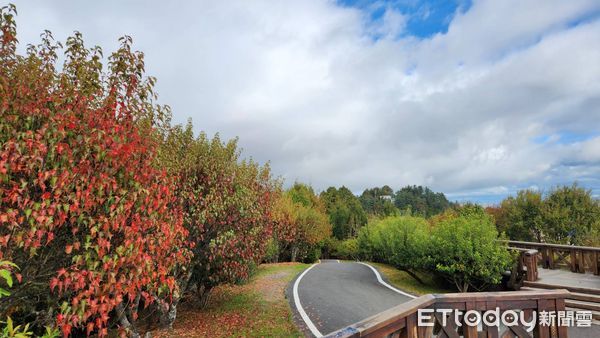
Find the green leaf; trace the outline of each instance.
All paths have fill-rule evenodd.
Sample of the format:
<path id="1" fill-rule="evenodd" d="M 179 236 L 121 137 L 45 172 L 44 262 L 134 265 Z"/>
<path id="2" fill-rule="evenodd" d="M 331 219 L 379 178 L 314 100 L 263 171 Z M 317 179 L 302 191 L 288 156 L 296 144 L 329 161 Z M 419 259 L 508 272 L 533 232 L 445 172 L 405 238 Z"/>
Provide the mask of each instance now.
<path id="1" fill-rule="evenodd" d="M 13 283 L 12 276 L 11 278 L 11 273 L 7 270 L 2 269 L 1 271 L 0 269 L 0 277 L 2 277 L 6 282 L 9 287 L 12 287 Z"/>
<path id="2" fill-rule="evenodd" d="M 4 296 L 6 296 L 11 295 L 9 294 L 11 293 L 6 290 L 2 288 L 0 288 L 0 298 Z"/>

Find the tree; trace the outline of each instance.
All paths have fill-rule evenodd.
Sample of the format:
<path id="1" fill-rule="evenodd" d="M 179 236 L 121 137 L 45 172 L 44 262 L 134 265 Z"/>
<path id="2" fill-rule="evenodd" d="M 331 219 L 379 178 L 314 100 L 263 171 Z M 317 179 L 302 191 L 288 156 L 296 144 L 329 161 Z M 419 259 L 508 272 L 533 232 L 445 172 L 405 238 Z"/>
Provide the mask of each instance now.
<path id="1" fill-rule="evenodd" d="M 529 190 L 523 190 L 518 192 L 517 197 L 509 197 L 501 202 L 500 211 L 496 217 L 496 223 L 499 231 L 504 232 L 512 239 L 517 240 L 542 242 L 542 228 L 545 221 L 544 218 L 543 202 L 541 193 Z"/>
<path id="2" fill-rule="evenodd" d="M 556 187 L 545 196 L 539 192 L 527 190 L 519 191 L 516 197 L 509 197 L 502 201 L 498 208 L 488 209 L 494 216 L 498 230 L 504 232 L 512 239 L 516 240 L 571 244 L 579 245 L 586 244 L 594 244 L 600 229 L 600 206 L 597 200 L 593 199 L 590 192 L 574 184 L 570 186 Z"/>
<path id="3" fill-rule="evenodd" d="M 24 316 L 33 316 L 36 327 L 55 320 L 65 336 L 74 330 L 106 336 L 110 318 L 118 319 L 125 329 L 135 329 L 130 321 L 135 319 L 140 301 L 147 306 L 154 301 L 153 295 L 165 302 L 177 291 L 173 269 L 188 260 L 184 240 L 187 235 L 173 190 L 174 181 L 155 165 L 156 130 L 169 121 L 165 108 L 154 105 L 153 79 L 144 77 L 143 54 L 131 51 L 131 38 L 122 38 L 120 48 L 109 57 L 108 73 L 102 72 L 101 51 L 98 47 L 90 49 L 84 47 L 81 34 L 77 33 L 66 41 L 65 62 L 60 72 L 56 66 L 60 44 L 55 43 L 49 31 L 42 34 L 42 42 L 38 47 L 30 46 L 25 56 L 17 55 L 16 25 L 13 19 L 14 7 L 2 7 L 0 15 L 0 218 L 0 259 L 12 261 L 22 267 L 12 292 L 0 304 L 0 314 L 16 311 Z"/>
<path id="4" fill-rule="evenodd" d="M 356 236 L 360 228 L 367 224 L 367 217 L 358 198 L 346 187 L 341 187 L 339 190 L 333 187 L 330 187 L 319 195 L 324 202 L 326 211 L 329 217 L 332 228 L 333 235 L 338 239 L 344 239 Z"/>
<path id="5" fill-rule="evenodd" d="M 290 200 L 284 202 L 285 208 L 279 211 L 279 213 L 284 213 L 286 219 L 290 220 L 291 224 L 285 226 L 293 228 L 290 234 L 291 241 L 287 242 L 289 247 L 289 252 L 286 254 L 293 263 L 299 257 L 306 261 L 312 261 L 319 258 L 317 254 L 323 241 L 331 236 L 331 225 L 327 216 L 323 203 L 310 186 L 297 182 L 285 193 L 284 198 Z"/>
<path id="6" fill-rule="evenodd" d="M 543 224 L 544 238 L 546 242 L 580 245 L 585 241 L 588 235 L 600 229 L 600 206 L 598 202 L 592 198 L 591 191 L 580 187 L 576 184 L 569 186 L 558 187 L 552 190 L 545 199 L 543 205 L 544 220 Z"/>
<path id="7" fill-rule="evenodd" d="M 288 194 L 283 192 L 279 192 L 274 206 L 273 215 L 274 222 L 273 231 L 273 240 L 275 243 L 277 260 L 284 260 L 286 255 L 291 257 L 292 248 L 296 243 L 300 237 L 299 230 L 300 232 L 296 216 L 296 210 L 297 206 Z"/>
<path id="8" fill-rule="evenodd" d="M 471 288 L 480 290 L 489 285 L 499 283 L 503 272 L 507 270 L 512 262 L 512 258 L 505 245 L 498 242 L 498 233 L 490 217 L 479 213 L 473 213 L 469 215 L 461 215 L 442 218 L 432 229 L 428 252 L 429 256 L 428 268 L 443 277 L 456 286 L 459 291 L 466 292 Z"/>
<path id="9" fill-rule="evenodd" d="M 406 210 L 410 211 L 410 214 L 428 217 L 441 213 L 452 206 L 443 193 L 435 193 L 426 187 L 418 186 L 407 186 L 396 192 L 395 197 L 395 206 L 402 211 Z"/>
<path id="10" fill-rule="evenodd" d="M 370 215 L 381 217 L 385 217 L 395 215 L 399 213 L 393 202 L 393 198 L 394 194 L 392 189 L 389 186 L 385 185 L 381 188 L 377 187 L 364 190 L 359 199 L 365 212 Z"/>
<path id="11" fill-rule="evenodd" d="M 223 143 L 218 135 L 211 139 L 202 133 L 195 138 L 190 121 L 186 127 L 176 126 L 169 130 L 162 147 L 161 162 L 177 180 L 176 192 L 183 214 L 183 224 L 189 234 L 188 239 L 192 247 L 193 257 L 188 264 L 181 266 L 178 282 L 182 290 L 195 293 L 202 306 L 206 305 L 212 289 L 219 284 L 235 282 L 248 278 L 251 268 L 262 260 L 273 228 L 273 219 L 272 214 L 279 183 L 271 177 L 270 168 L 251 161 L 241 159 L 236 139 Z M 162 310 L 165 325 L 170 326 L 175 318 L 179 296 Z"/>

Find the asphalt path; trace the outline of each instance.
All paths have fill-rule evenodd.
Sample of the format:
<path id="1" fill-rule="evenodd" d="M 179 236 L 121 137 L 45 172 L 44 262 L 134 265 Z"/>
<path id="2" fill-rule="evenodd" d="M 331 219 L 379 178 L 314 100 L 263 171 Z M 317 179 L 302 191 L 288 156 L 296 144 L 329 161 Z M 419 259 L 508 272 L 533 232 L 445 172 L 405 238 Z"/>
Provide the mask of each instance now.
<path id="1" fill-rule="evenodd" d="M 359 262 L 341 262 L 334 260 L 324 260 L 300 274 L 289 286 L 286 292 L 290 303 L 294 311 L 294 319 L 298 325 L 307 336 L 321 337 L 412 299 L 415 297 L 389 285 L 377 271 L 374 267 Z M 577 338 L 600 338 L 600 325 L 592 325 L 592 328 L 574 327 L 569 328 L 569 336 Z"/>
<path id="2" fill-rule="evenodd" d="M 290 302 L 296 311 L 295 318 L 306 333 L 315 336 L 325 335 L 410 300 L 414 297 L 394 288 L 385 282 L 375 269 L 365 264 L 354 262 L 339 262 L 335 260 L 324 260 L 319 264 L 315 265 L 293 281 L 288 292 Z M 294 298 L 294 285 L 296 290 Z"/>

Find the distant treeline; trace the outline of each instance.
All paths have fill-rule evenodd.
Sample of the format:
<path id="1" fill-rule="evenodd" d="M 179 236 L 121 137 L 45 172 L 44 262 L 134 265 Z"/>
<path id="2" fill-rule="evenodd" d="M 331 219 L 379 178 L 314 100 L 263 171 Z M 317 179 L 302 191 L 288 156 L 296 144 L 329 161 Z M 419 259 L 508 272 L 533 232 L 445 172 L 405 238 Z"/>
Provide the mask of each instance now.
<path id="1" fill-rule="evenodd" d="M 511 239 L 516 240 L 581 245 L 600 246 L 600 202 L 592 197 L 591 191 L 574 184 L 573 185 L 556 187 L 545 194 L 539 191 L 527 190 L 519 191 L 516 196 L 511 196 L 505 199 L 497 206 L 487 207 L 485 211 L 494 217 L 498 230 L 505 233 Z"/>
<path id="2" fill-rule="evenodd" d="M 388 216 L 401 213 L 416 216 L 430 217 L 441 213 L 455 205 L 448 200 L 444 194 L 439 192 L 437 193 L 426 187 L 413 185 L 404 187 L 396 192 L 386 184 L 382 188 L 377 187 L 370 189 L 366 189 L 359 198 L 362 206 L 368 214 L 380 216 Z"/>

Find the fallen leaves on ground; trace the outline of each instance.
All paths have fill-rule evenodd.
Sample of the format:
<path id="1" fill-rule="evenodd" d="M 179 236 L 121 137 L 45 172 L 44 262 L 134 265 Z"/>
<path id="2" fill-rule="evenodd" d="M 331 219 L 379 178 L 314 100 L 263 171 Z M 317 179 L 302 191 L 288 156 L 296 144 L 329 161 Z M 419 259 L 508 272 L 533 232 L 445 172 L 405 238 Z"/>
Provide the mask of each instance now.
<path id="1" fill-rule="evenodd" d="M 246 285 L 223 285 L 214 289 L 206 309 L 199 309 L 191 302 L 181 303 L 177 319 L 172 330 L 161 330 L 152 332 L 154 337 L 280 337 L 302 337 L 292 321 L 290 308 L 284 294 L 285 289 L 290 281 L 307 266 L 299 263 L 278 263 L 276 264 L 264 264 L 259 267 L 257 273 Z"/>

